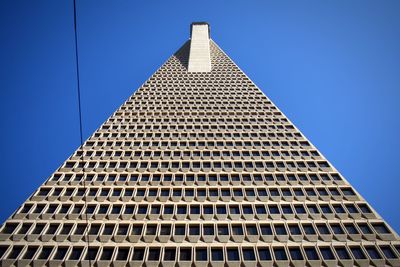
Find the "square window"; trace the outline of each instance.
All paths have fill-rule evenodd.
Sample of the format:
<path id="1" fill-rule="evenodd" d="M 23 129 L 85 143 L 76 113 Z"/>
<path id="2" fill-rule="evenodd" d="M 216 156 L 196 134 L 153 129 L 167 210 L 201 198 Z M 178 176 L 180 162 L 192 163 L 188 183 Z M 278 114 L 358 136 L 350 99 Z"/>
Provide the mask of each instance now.
<path id="1" fill-rule="evenodd" d="M 189 235 L 200 235 L 200 225 L 196 225 L 190 224 L 189 227 Z"/>
<path id="2" fill-rule="evenodd" d="M 153 247 L 149 248 L 148 256 L 148 260 L 151 261 L 159 261 L 160 257 L 160 248 L 153 248 L 155 247 L 151 248 Z"/>
<path id="3" fill-rule="evenodd" d="M 304 258 L 300 249 L 301 248 L 293 247 L 289 247 L 289 251 L 291 259 L 294 260 L 304 260 Z"/>
<path id="4" fill-rule="evenodd" d="M 164 255 L 164 260 L 167 261 L 175 261 L 176 257 L 176 248 L 165 248 Z"/>
<path id="5" fill-rule="evenodd" d="M 227 248 L 227 260 L 230 261 L 239 261 L 240 259 L 239 255 L 238 248 Z"/>
<path id="6" fill-rule="evenodd" d="M 132 260 L 135 261 L 143 261 L 145 253 L 145 248 L 143 248 L 137 247 L 136 249 L 135 247 L 132 255 Z"/>
<path id="7" fill-rule="evenodd" d="M 204 225 L 203 228 L 203 234 L 206 235 L 212 235 L 216 234 L 214 232 L 214 226 L 212 225 Z"/>
<path id="8" fill-rule="evenodd" d="M 259 259 L 262 261 L 271 261 L 272 259 L 271 254 L 269 248 L 265 247 L 260 247 L 256 250 L 258 250 Z"/>
<path id="9" fill-rule="evenodd" d="M 180 248 L 180 258 L 179 256 L 180 261 L 191 261 L 192 259 L 192 255 L 191 248 Z"/>
<path id="10" fill-rule="evenodd" d="M 339 259 L 350 259 L 350 256 L 346 248 L 344 247 L 336 247 L 333 249 L 335 249 L 337 256 L 338 254 Z"/>
<path id="11" fill-rule="evenodd" d="M 319 248 L 321 253 L 324 260 L 331 260 L 335 259 L 335 257 L 330 247 L 323 247 Z"/>
<path id="12" fill-rule="evenodd" d="M 208 248 L 196 248 L 196 261 L 206 261 L 208 260 L 207 249 Z"/>
<path id="13" fill-rule="evenodd" d="M 212 249 L 211 247 L 211 260 L 214 261 L 224 261 L 223 249 L 221 248 L 217 248 L 213 247 Z"/>
<path id="14" fill-rule="evenodd" d="M 371 259 L 382 259 L 382 257 L 378 251 L 374 246 L 368 246 L 365 248 L 367 252 Z"/>
<path id="15" fill-rule="evenodd" d="M 314 247 L 307 247 L 305 248 L 304 249 L 305 253 L 309 261 L 310 260 L 318 260 L 320 259 L 316 250 Z"/>
<path id="16" fill-rule="evenodd" d="M 175 235 L 185 235 L 185 226 L 183 225 L 175 225 Z"/>
<path id="17" fill-rule="evenodd" d="M 102 260 L 111 260 L 112 256 L 113 256 L 114 248 L 103 248 L 103 250 L 102 254 L 100 258 Z"/>
<path id="18" fill-rule="evenodd" d="M 88 248 L 85 258 L 85 260 L 95 260 L 98 253 L 99 248 L 94 247 L 96 248 L 90 247 L 92 248 Z M 42 251 L 43 253 L 43 250 Z"/>
<path id="19" fill-rule="evenodd" d="M 257 227 L 254 225 L 246 225 L 246 229 L 247 235 L 258 235 Z"/>
<path id="20" fill-rule="evenodd" d="M 256 260 L 254 250 L 253 248 L 242 248 L 243 255 L 243 259 L 246 261 L 254 261 Z"/>
<path id="21" fill-rule="evenodd" d="M 286 252 L 284 248 L 276 247 L 273 249 L 276 260 L 288 260 Z"/>
<path id="22" fill-rule="evenodd" d="M 364 253 L 360 247 L 351 247 L 350 249 L 355 259 L 366 259 L 366 257 Z"/>

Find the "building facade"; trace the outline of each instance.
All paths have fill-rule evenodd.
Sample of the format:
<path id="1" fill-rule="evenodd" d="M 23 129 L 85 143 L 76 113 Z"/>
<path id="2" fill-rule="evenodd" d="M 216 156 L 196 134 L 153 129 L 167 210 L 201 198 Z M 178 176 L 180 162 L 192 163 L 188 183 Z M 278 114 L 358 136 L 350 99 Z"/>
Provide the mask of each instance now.
<path id="1" fill-rule="evenodd" d="M 68 159 L 43 184 L 0 228 L 0 266 L 267 266 L 400 266 L 400 238 L 305 137 L 210 38 L 210 30 L 207 23 L 192 23 L 191 38 L 172 56 Z"/>

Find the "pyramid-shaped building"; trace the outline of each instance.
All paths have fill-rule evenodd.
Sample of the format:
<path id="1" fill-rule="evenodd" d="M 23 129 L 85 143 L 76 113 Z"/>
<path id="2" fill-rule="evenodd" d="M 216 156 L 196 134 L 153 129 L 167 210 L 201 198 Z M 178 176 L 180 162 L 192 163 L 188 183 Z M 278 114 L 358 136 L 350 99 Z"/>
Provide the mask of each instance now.
<path id="1" fill-rule="evenodd" d="M 208 23 L 192 23 L 191 38 L 171 57 L 68 159 L 49 178 L 0 228 L 0 266 L 222 266 L 400 266 L 400 238 L 285 116 L 210 38 L 210 29 Z"/>

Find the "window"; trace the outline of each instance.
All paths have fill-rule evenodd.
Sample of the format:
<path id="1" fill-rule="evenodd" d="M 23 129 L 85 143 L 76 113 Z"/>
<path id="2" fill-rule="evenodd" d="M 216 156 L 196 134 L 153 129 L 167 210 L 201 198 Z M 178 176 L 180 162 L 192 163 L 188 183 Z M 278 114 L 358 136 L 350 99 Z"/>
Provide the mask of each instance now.
<path id="1" fill-rule="evenodd" d="M 190 224 L 189 227 L 189 235 L 200 235 L 200 225 L 196 225 Z"/>
<path id="2" fill-rule="evenodd" d="M 22 259 L 32 259 L 38 249 L 38 247 L 33 247 L 29 246 L 23 256 Z"/>
<path id="3" fill-rule="evenodd" d="M 257 230 L 256 225 L 246 225 L 246 231 L 247 235 L 258 235 L 258 231 Z"/>
<path id="4" fill-rule="evenodd" d="M 336 213 L 340 214 L 345 213 L 345 211 L 342 205 L 340 204 L 336 204 L 334 205 L 333 206 L 333 207 Z"/>
<path id="5" fill-rule="evenodd" d="M 148 256 L 148 260 L 151 261 L 159 261 L 160 255 L 160 248 L 156 248 L 152 247 L 154 248 L 149 248 Z"/>
<path id="6" fill-rule="evenodd" d="M 180 261 L 191 261 L 192 259 L 191 248 L 180 248 L 180 258 L 179 256 Z"/>
<path id="7" fill-rule="evenodd" d="M 73 248 L 69 257 L 69 260 L 79 260 L 83 251 L 83 248 L 81 247 L 73 247 Z"/>
<path id="8" fill-rule="evenodd" d="M 157 230 L 157 225 L 147 225 L 146 232 L 145 234 L 148 235 L 155 235 Z"/>
<path id="9" fill-rule="evenodd" d="M 366 250 L 371 259 L 381 259 L 382 257 L 375 247 L 373 246 L 368 246 L 367 245 Z"/>
<path id="10" fill-rule="evenodd" d="M 344 232 L 341 226 L 339 225 L 341 224 L 331 224 L 330 226 L 334 234 L 344 234 Z"/>
<path id="11" fill-rule="evenodd" d="M 240 214 L 240 210 L 238 206 L 230 206 L 229 211 L 230 209 L 230 214 Z"/>
<path id="12" fill-rule="evenodd" d="M 111 260 L 113 255 L 114 249 L 115 248 L 107 247 L 109 248 L 105 247 L 107 248 L 103 248 L 103 250 L 102 254 L 100 258 L 102 260 Z"/>
<path id="13" fill-rule="evenodd" d="M 164 255 L 164 260 L 167 261 L 175 261 L 176 257 L 176 248 L 165 248 Z"/>
<path id="14" fill-rule="evenodd" d="M 168 225 L 161 225 L 160 231 L 160 235 L 170 235 L 171 233 L 171 225 L 167 224 Z"/>
<path id="15" fill-rule="evenodd" d="M 203 228 L 203 234 L 206 235 L 214 235 L 214 226 L 212 225 L 204 225 Z"/>
<path id="16" fill-rule="evenodd" d="M 214 261 L 224 261 L 223 251 L 222 248 L 216 248 L 212 247 L 211 250 L 211 260 Z"/>
<path id="17" fill-rule="evenodd" d="M 358 206 L 363 213 L 372 213 L 371 209 L 366 205 L 368 204 L 358 204 Z"/>
<path id="18" fill-rule="evenodd" d="M 24 223 L 17 233 L 18 234 L 26 234 L 29 230 L 31 228 L 32 224 L 28 223 Z M 50 233 L 54 234 L 58 227 L 58 225 L 51 224 L 49 229 L 48 232 L 48 234 L 50 230 Z M 53 229 L 50 229 L 51 228 Z"/>
<path id="19" fill-rule="evenodd" d="M 266 190 L 262 188 L 259 188 L 258 187 L 257 192 L 260 197 L 264 197 L 268 196 L 267 191 Z"/>
<path id="20" fill-rule="evenodd" d="M 388 228 L 387 228 L 385 224 L 381 223 L 377 223 L 372 225 L 377 233 L 380 234 L 389 234 L 390 232 Z"/>
<path id="21" fill-rule="evenodd" d="M 232 234 L 235 235 L 244 235 L 242 226 L 240 225 L 232 225 Z"/>
<path id="22" fill-rule="evenodd" d="M 128 232 L 129 225 L 125 224 L 119 224 L 117 230 L 116 235 L 126 235 Z"/>
<path id="23" fill-rule="evenodd" d="M 243 213 L 246 214 L 253 214 L 253 210 L 251 206 L 249 205 L 245 205 L 241 208 L 243 209 Z"/>
<path id="24" fill-rule="evenodd" d="M 332 212 L 332 208 L 331 210 L 330 206 L 326 205 L 320 205 L 321 209 L 324 214 L 331 214 Z"/>
<path id="25" fill-rule="evenodd" d="M 285 249 L 284 248 L 276 247 L 273 249 L 276 260 L 288 260 Z"/>
<path id="26" fill-rule="evenodd" d="M 227 214 L 226 206 L 225 205 L 223 206 L 217 206 L 217 214 Z"/>
<path id="27" fill-rule="evenodd" d="M 330 247 L 322 247 L 321 246 L 320 251 L 324 260 L 331 260 L 335 259 L 335 257 Z"/>
<path id="28" fill-rule="evenodd" d="M 143 227 L 143 225 L 133 225 L 132 228 L 131 232 L 133 236 L 134 235 L 141 235 Z"/>
<path id="29" fill-rule="evenodd" d="M 145 253 L 145 248 L 143 248 L 137 247 L 139 248 L 134 248 L 134 251 L 132 255 L 132 260 L 135 261 L 143 261 Z"/>
<path id="30" fill-rule="evenodd" d="M 119 247 L 118 250 L 117 257 L 116 255 L 116 260 L 124 261 L 128 259 L 129 249 L 130 248 L 124 247 Z"/>
<path id="31" fill-rule="evenodd" d="M 185 226 L 183 225 L 175 225 L 175 235 L 185 235 Z"/>
<path id="32" fill-rule="evenodd" d="M 177 208 L 177 214 L 187 214 L 187 206 L 179 205 Z"/>
<path id="33" fill-rule="evenodd" d="M 346 260 L 346 259 L 350 259 L 350 256 L 346 248 L 344 247 L 336 247 L 333 249 L 335 249 L 337 256 L 338 254 L 339 259 Z"/>
<path id="34" fill-rule="evenodd" d="M 259 215 L 268 213 L 267 212 L 265 206 L 261 205 L 256 205 L 256 213 Z"/>
<path id="35" fill-rule="evenodd" d="M 227 260 L 230 261 L 239 261 L 240 259 L 239 255 L 238 248 L 227 248 Z"/>
<path id="36" fill-rule="evenodd" d="M 108 205 L 101 205 L 97 213 L 100 214 L 106 214 L 108 210 Z"/>
<path id="37" fill-rule="evenodd" d="M 32 234 L 39 234 L 37 235 L 41 234 L 45 226 L 45 224 L 37 224 L 34 229 L 33 228 Z M 71 230 L 70 228 L 69 230 Z"/>
<path id="38" fill-rule="evenodd" d="M 208 248 L 196 248 L 196 261 L 206 261 L 208 260 L 207 249 Z"/>
<path id="39" fill-rule="evenodd" d="M 360 247 L 351 247 L 350 249 L 355 259 L 366 259 L 366 257 L 364 253 Z"/>
<path id="40" fill-rule="evenodd" d="M 345 224 L 345 227 L 346 229 L 349 234 L 359 234 L 358 230 L 356 228 L 353 224 Z"/>
<path id="41" fill-rule="evenodd" d="M 347 209 L 349 212 L 350 213 L 359 213 L 359 212 L 355 206 L 356 205 L 351 204 L 347 204 L 345 205 Z"/>
<path id="42" fill-rule="evenodd" d="M 137 214 L 146 214 L 147 212 L 148 206 L 146 205 L 139 205 L 138 209 Z"/>
<path id="43" fill-rule="evenodd" d="M 269 205 L 268 208 L 271 214 L 280 214 L 280 213 L 279 209 L 277 205 Z"/>
<path id="44" fill-rule="evenodd" d="M 228 235 L 229 233 L 228 226 L 226 225 L 218 225 L 217 227 L 218 231 L 218 235 Z"/>
<path id="45" fill-rule="evenodd" d="M 301 252 L 300 248 L 294 247 L 289 247 L 289 252 L 292 260 L 304 260 L 303 256 Z"/>
<path id="46" fill-rule="evenodd" d="M 37 259 L 41 259 L 44 260 L 48 259 L 53 249 L 52 247 L 43 247 L 37 258 Z"/>
<path id="47" fill-rule="evenodd" d="M 315 248 L 313 247 L 308 247 L 304 248 L 305 253 L 309 261 L 310 260 L 319 260 L 319 257 L 317 252 Z"/>
<path id="48" fill-rule="evenodd" d="M 3 234 L 11 234 L 13 233 L 15 229 L 18 225 L 17 223 L 6 223 L 4 227 L 1 232 Z"/>
<path id="49" fill-rule="evenodd" d="M 274 225 L 275 231 L 277 235 L 287 235 L 287 232 L 285 226 L 282 224 L 276 224 L 278 225 Z"/>
<path id="50" fill-rule="evenodd" d="M 103 228 L 103 233 L 101 234 L 106 235 L 112 235 L 112 234 L 114 230 L 114 225 L 105 225 L 104 230 Z"/>
<path id="51" fill-rule="evenodd" d="M 258 247 L 258 251 L 259 259 L 262 261 L 270 261 L 272 260 L 271 255 L 269 248 L 263 247 Z"/>
<path id="52" fill-rule="evenodd" d="M 358 224 L 358 225 L 360 229 L 363 234 L 371 234 L 373 233 L 370 227 L 365 223 L 362 223 Z"/>
<path id="53" fill-rule="evenodd" d="M 326 224 L 318 224 L 317 227 L 318 230 L 321 235 L 326 235 L 331 234 L 329 230 L 329 229 Z"/>
<path id="54" fill-rule="evenodd" d="M 320 213 L 316 205 L 307 205 L 308 208 L 311 214 L 318 214 Z"/>
<path id="55" fill-rule="evenodd" d="M 381 246 L 380 248 L 382 251 L 386 258 L 390 259 L 397 258 L 392 249 L 388 246 Z"/>
<path id="56" fill-rule="evenodd" d="M 194 206 L 190 206 L 190 214 L 200 214 L 200 206 L 196 206 L 198 205 Z"/>
<path id="57" fill-rule="evenodd" d="M 283 214 L 293 214 L 293 210 L 292 210 L 291 206 L 287 205 L 282 205 L 282 208 Z"/>
<path id="58" fill-rule="evenodd" d="M 295 208 L 297 214 L 305 214 L 306 212 L 306 211 L 303 205 L 296 205 Z"/>
<path id="59" fill-rule="evenodd" d="M 75 229 L 74 235 L 83 235 L 83 233 L 84 233 L 86 229 L 86 225 L 84 224 L 78 224 Z"/>
<path id="60" fill-rule="evenodd" d="M 174 209 L 173 205 L 165 205 L 164 208 L 164 214 L 173 214 L 173 207 Z"/>
<path id="61" fill-rule="evenodd" d="M 243 258 L 246 261 L 254 261 L 256 260 L 254 250 L 253 248 L 242 248 Z"/>
<path id="62" fill-rule="evenodd" d="M 289 226 L 288 224 L 289 230 L 291 235 L 300 235 L 302 234 L 300 228 L 297 224 L 290 224 Z"/>
<path id="63" fill-rule="evenodd" d="M 63 260 L 68 250 L 68 248 L 66 247 L 58 247 L 58 248 L 54 256 L 53 255 L 53 259 L 58 260 Z"/>
<path id="64" fill-rule="evenodd" d="M 341 190 L 345 196 L 350 196 L 355 195 L 354 191 L 350 188 L 341 188 Z"/>
<path id="65" fill-rule="evenodd" d="M 315 229 L 314 228 L 311 224 L 304 224 L 303 226 L 302 224 L 305 234 L 308 235 L 315 235 L 316 233 Z"/>
<path id="66" fill-rule="evenodd" d="M 153 205 L 151 208 L 151 214 L 160 214 L 161 208 L 161 206 L 157 205 Z"/>
<path id="67" fill-rule="evenodd" d="M 268 224 L 262 224 L 261 226 L 260 224 L 261 234 L 264 235 L 272 235 L 272 229 L 270 225 Z"/>

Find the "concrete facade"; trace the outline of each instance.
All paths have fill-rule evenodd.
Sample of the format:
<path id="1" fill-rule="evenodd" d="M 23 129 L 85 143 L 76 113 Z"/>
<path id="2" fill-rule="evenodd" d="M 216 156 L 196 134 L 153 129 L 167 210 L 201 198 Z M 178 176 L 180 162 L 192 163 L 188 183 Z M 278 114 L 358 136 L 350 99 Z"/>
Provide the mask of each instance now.
<path id="1" fill-rule="evenodd" d="M 82 149 L 76 150 L 0 228 L 0 266 L 266 266 L 400 266 L 400 242 L 399 237 L 306 138 L 210 38 L 206 47 L 209 26 L 194 24 L 191 40 L 187 42 L 136 91 L 85 143 Z M 210 65 L 206 64 L 207 48 Z"/>

